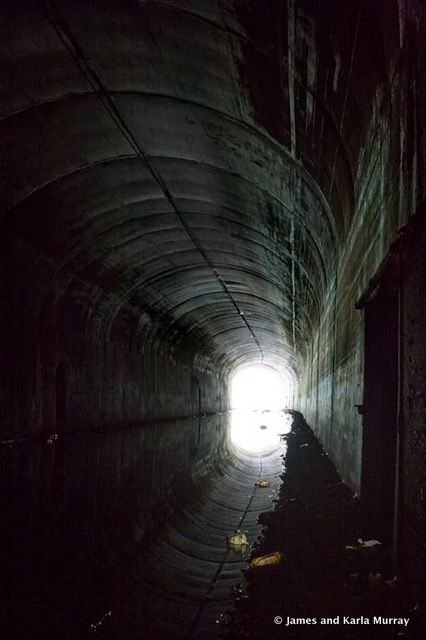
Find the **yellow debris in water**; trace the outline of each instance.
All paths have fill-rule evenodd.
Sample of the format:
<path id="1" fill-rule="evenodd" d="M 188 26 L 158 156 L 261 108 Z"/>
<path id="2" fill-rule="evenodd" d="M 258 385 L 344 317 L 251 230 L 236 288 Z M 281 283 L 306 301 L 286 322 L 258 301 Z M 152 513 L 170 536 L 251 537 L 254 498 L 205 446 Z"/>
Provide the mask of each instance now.
<path id="1" fill-rule="evenodd" d="M 270 481 L 264 480 L 259 480 L 261 481 L 257 481 L 255 484 L 256 487 L 265 488 L 269 488 L 271 485 Z"/>
<path id="2" fill-rule="evenodd" d="M 283 555 L 280 551 L 277 551 L 261 556 L 255 558 L 251 560 L 250 565 L 251 568 L 266 566 L 272 566 L 281 564 L 284 559 Z"/>
<path id="3" fill-rule="evenodd" d="M 240 555 L 244 555 L 247 550 L 247 536 L 243 533 L 238 532 L 232 535 L 226 537 L 226 541 L 229 548 L 234 552 Z"/>
<path id="4" fill-rule="evenodd" d="M 240 546 L 247 545 L 247 538 L 245 534 L 243 533 L 235 533 L 235 534 L 228 536 L 227 537 L 227 543 L 231 546 Z"/>

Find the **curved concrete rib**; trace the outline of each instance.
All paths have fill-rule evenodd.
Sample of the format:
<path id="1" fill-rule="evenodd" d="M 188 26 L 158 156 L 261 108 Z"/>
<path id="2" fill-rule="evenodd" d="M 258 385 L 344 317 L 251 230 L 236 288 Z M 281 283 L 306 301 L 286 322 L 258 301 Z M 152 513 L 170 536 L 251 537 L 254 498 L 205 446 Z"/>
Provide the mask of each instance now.
<path id="1" fill-rule="evenodd" d="M 136 638 L 142 629 L 152 637 L 188 640 L 216 638 L 218 629 L 217 619 L 229 607 L 231 588 L 244 582 L 242 571 L 246 568 L 250 547 L 242 556 L 227 547 L 226 537 L 239 530 L 245 533 L 250 545 L 260 533 L 262 526 L 256 522 L 260 513 L 272 509 L 273 501 L 280 483 L 279 477 L 282 470 L 281 450 L 278 448 L 260 457 L 246 454 L 235 449 L 229 451 L 228 456 L 211 475 L 193 486 L 187 503 L 175 501 L 174 507 L 176 520 L 173 527 L 169 525 L 159 544 L 134 570 L 123 612 L 129 638 Z M 258 488 L 254 485 L 260 479 L 270 480 L 271 488 Z"/>

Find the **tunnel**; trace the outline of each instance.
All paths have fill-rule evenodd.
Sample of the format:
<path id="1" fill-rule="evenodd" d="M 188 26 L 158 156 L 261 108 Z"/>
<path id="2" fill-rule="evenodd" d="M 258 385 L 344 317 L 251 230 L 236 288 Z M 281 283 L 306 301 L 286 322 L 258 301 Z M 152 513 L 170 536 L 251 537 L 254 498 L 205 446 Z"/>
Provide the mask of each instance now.
<path id="1" fill-rule="evenodd" d="M 243 588 L 251 544 L 264 534 L 258 515 L 273 510 L 280 492 L 291 419 L 303 419 L 359 508 L 371 536 L 387 546 L 393 572 L 416 610 L 424 611 L 426 497 L 426 228 L 425 221 L 426 7 L 423 0 L 25 0 L 2 0 L 0 7 L 1 158 L 0 465 L 2 623 L 7 639 L 32 640 L 107 638 L 113 640 L 219 638 L 220 618 L 232 592 Z M 232 379 L 250 368 L 270 371 L 287 386 L 271 408 L 258 405 L 242 418 L 243 443 L 232 439 Z M 246 449 L 243 438 L 250 425 L 261 438 L 273 432 L 271 441 Z M 246 535 L 248 548 L 233 549 L 225 541 L 237 533 Z M 241 396 L 255 395 L 256 383 Z"/>

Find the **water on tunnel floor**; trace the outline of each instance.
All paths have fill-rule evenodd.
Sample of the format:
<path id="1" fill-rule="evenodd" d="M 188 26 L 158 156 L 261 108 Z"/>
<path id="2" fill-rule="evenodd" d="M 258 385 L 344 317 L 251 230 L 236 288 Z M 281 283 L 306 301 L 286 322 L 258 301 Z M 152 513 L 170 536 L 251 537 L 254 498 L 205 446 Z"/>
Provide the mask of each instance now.
<path id="1" fill-rule="evenodd" d="M 119 639 L 135 640 L 143 637 L 167 639 L 204 640 L 218 638 L 219 620 L 232 606 L 232 588 L 244 587 L 243 571 L 247 566 L 251 544 L 259 536 L 262 526 L 256 522 L 260 513 L 271 509 L 281 482 L 279 477 L 282 472 L 282 460 L 285 444 L 276 436 L 273 446 L 269 441 L 267 448 L 261 441 L 259 452 L 244 450 L 232 445 L 224 462 L 205 479 L 193 487 L 187 501 L 181 499 L 174 507 L 176 514 L 173 526 L 168 526 L 147 557 L 141 557 L 132 569 L 132 577 L 121 600 L 121 610 L 115 621 Z M 283 433 L 288 432 L 290 427 L 288 416 L 281 412 L 244 412 L 233 412 L 233 420 L 237 422 L 239 430 L 245 422 L 249 431 L 256 428 L 263 434 L 267 430 Z M 227 536 L 240 530 L 247 536 L 248 546 L 242 553 L 232 550 L 226 543 Z M 254 484 L 261 479 L 270 481 L 270 488 L 260 488 Z M 267 426 L 266 430 L 259 429 L 261 425 Z"/>
<path id="2" fill-rule="evenodd" d="M 231 412 L 230 423 L 230 433 L 231 441 L 237 449 L 241 452 L 264 455 L 279 447 L 282 435 L 288 432 L 288 422 L 286 414 L 281 411 L 257 410 L 236 410 Z"/>

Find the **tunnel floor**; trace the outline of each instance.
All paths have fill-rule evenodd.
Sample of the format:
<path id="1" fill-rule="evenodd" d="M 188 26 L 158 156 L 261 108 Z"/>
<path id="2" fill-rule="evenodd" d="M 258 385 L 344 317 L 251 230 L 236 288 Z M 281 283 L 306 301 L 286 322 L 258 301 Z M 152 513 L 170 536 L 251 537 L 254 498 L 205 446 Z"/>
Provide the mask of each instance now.
<path id="1" fill-rule="evenodd" d="M 363 516 L 358 497 L 343 481 L 301 414 L 295 412 L 291 430 L 287 437 L 282 481 L 273 510 L 261 514 L 259 518 L 263 525 L 262 534 L 252 551 L 254 557 L 279 550 L 285 560 L 280 565 L 246 570 L 245 575 L 248 585 L 246 592 L 236 597 L 234 610 L 222 623 L 221 640 L 270 640 L 282 638 L 289 640 L 328 640 L 332 638 L 348 640 L 398 638 L 424 638 L 425 621 L 416 601 L 393 573 L 390 548 L 385 541 L 375 544 L 374 526 Z"/>
<path id="2" fill-rule="evenodd" d="M 225 461 L 205 480 L 179 490 L 172 498 L 171 510 L 173 517 L 148 554 L 142 556 L 132 565 L 124 592 L 120 594 L 120 603 L 111 614 L 102 617 L 92 625 L 93 636 L 134 640 L 141 638 L 176 639 L 188 640 L 218 638 L 219 621 L 232 606 L 232 588 L 237 589 L 244 580 L 242 570 L 246 567 L 251 547 L 261 532 L 262 526 L 258 521 L 260 513 L 271 509 L 281 482 L 283 444 L 260 456 L 231 448 Z M 248 545 L 240 554 L 227 546 L 226 537 L 238 531 L 246 534 Z M 289 419 L 282 414 L 282 430 L 289 430 Z M 258 480 L 269 480 L 269 488 L 255 487 Z M 183 497 L 186 489 L 188 500 Z"/>
<path id="3" fill-rule="evenodd" d="M 359 540 L 374 539 L 374 532 L 362 518 L 358 497 L 343 483 L 334 466 L 300 414 L 290 412 L 282 421 L 283 442 L 261 455 L 249 454 L 231 447 L 213 471 L 192 481 L 187 474 L 175 479 L 155 532 L 136 556 L 122 557 L 114 578 L 101 579 L 84 604 L 78 598 L 78 579 L 62 578 L 73 586 L 68 591 L 65 617 L 60 610 L 60 598 L 50 598 L 51 608 L 44 612 L 37 632 L 19 636 L 19 640 L 48 640 L 56 636 L 73 640 L 88 638 L 103 640 L 264 640 L 284 637 L 290 640 L 338 638 L 342 640 L 422 637 L 424 622 L 401 584 L 394 580 L 389 549 L 383 544 L 367 549 L 360 547 Z M 345 616 L 356 619 L 391 618 L 409 618 L 409 624 L 342 624 Z M 250 559 L 279 551 L 282 562 L 274 566 L 249 568 Z M 238 531 L 247 535 L 247 546 L 239 553 L 228 547 L 226 537 Z M 287 617 L 318 620 L 314 623 L 286 625 Z M 22 595 L 22 627 L 29 626 L 24 591 Z M 270 481 L 269 488 L 256 487 L 258 480 Z M 320 621 L 323 617 L 339 620 L 322 625 Z M 41 582 L 40 603 L 46 599 Z M 259 416 L 259 425 L 269 420 Z"/>

